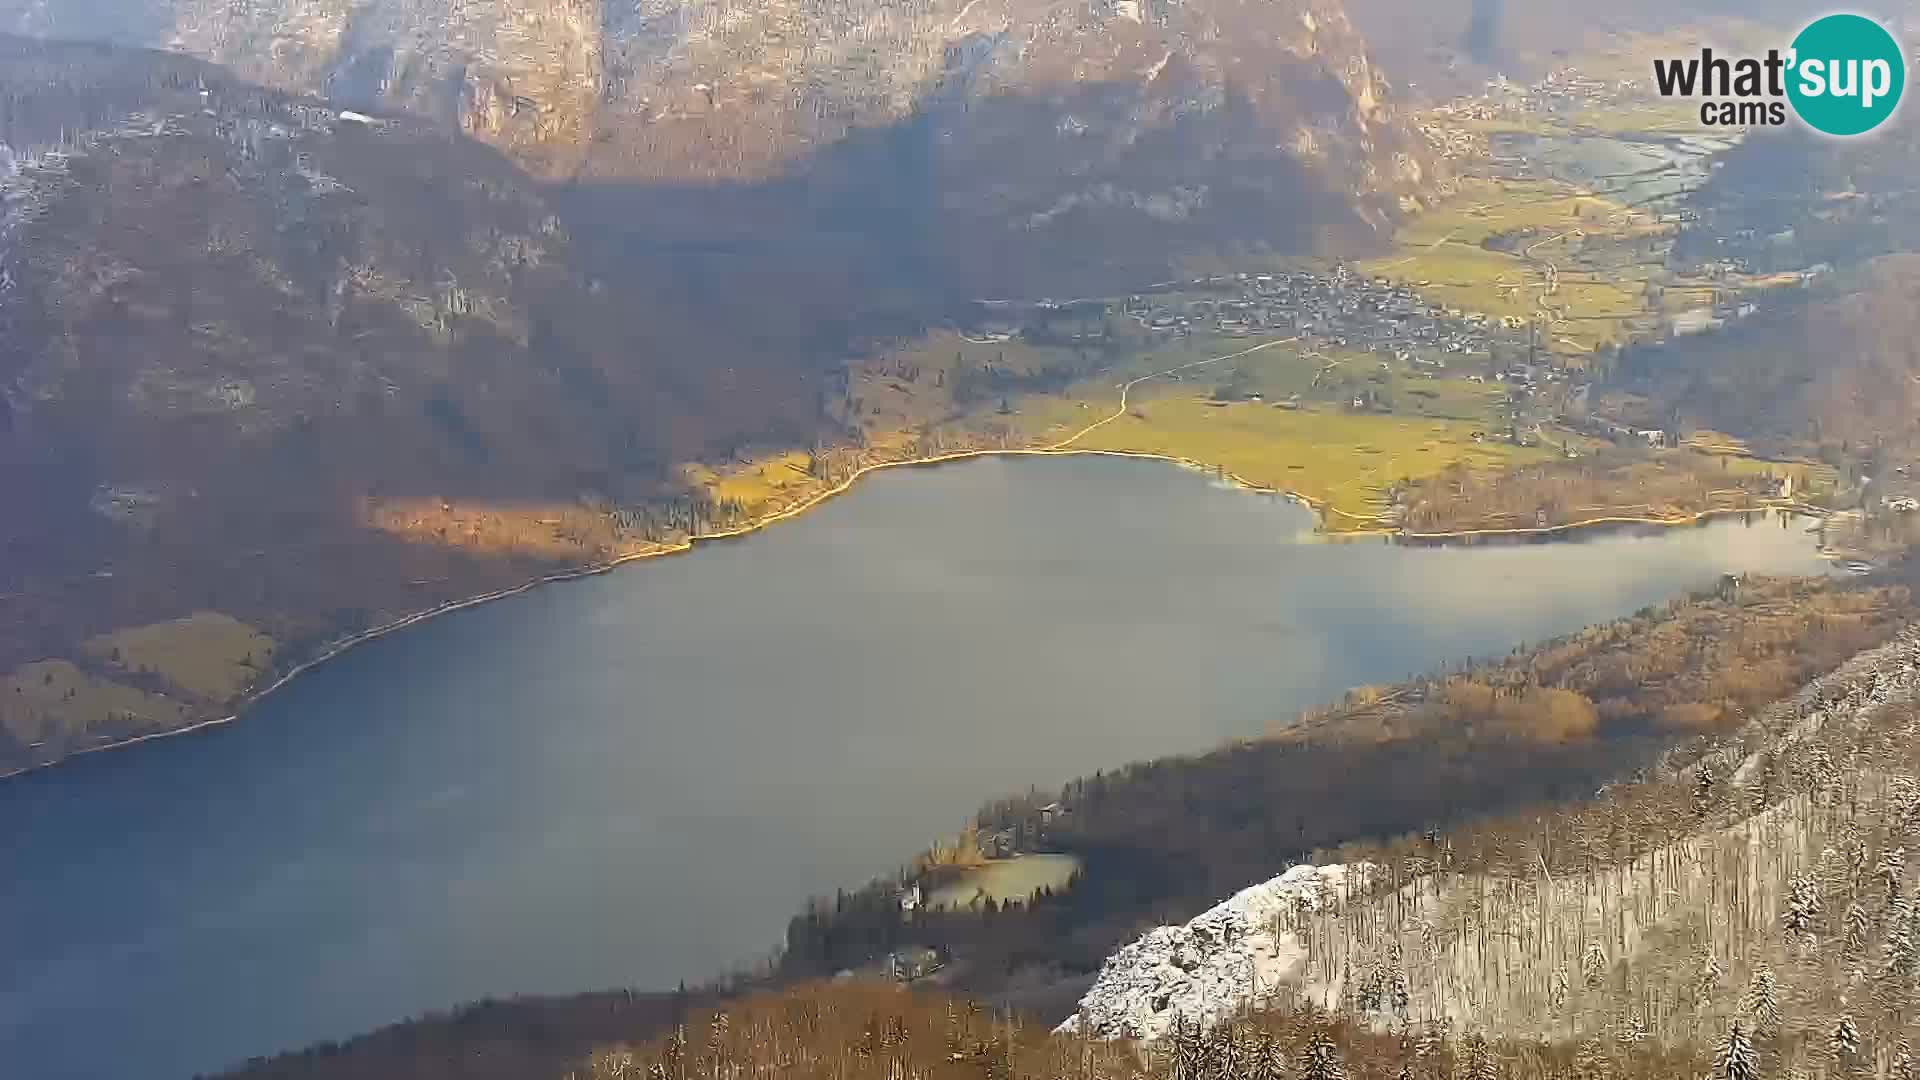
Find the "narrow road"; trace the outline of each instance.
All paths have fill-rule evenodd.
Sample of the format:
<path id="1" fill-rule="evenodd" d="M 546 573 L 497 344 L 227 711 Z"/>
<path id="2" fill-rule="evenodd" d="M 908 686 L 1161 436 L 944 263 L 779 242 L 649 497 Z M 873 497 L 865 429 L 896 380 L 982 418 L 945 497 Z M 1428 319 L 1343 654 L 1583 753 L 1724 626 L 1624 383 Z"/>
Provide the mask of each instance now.
<path id="1" fill-rule="evenodd" d="M 1127 412 L 1129 395 L 1134 387 L 1145 382 L 1183 371 L 1252 354 L 1276 346 L 1299 341 L 1298 336 L 1285 339 L 1278 339 L 1232 353 L 1180 365 L 1139 377 L 1122 384 L 1119 406 L 1113 414 L 1088 426 L 1062 441 L 1046 448 L 1047 452 L 1066 449 L 1094 431 L 1124 416 Z"/>
<path id="2" fill-rule="evenodd" d="M 1525 257 L 1530 259 L 1535 257 L 1533 253 L 1539 248 L 1570 236 L 1584 238 L 1586 234 L 1581 229 L 1572 229 L 1546 238 L 1531 245 L 1525 250 Z M 1548 260 L 1539 260 L 1544 262 Z"/>
<path id="3" fill-rule="evenodd" d="M 1536 256 L 1534 253 L 1541 247 L 1569 237 L 1585 239 L 1586 233 L 1578 228 L 1566 231 L 1533 244 L 1525 249 L 1523 257 L 1529 261 L 1535 262 L 1544 266 L 1544 295 L 1549 296 L 1557 294 L 1559 285 L 1557 265 L 1552 260 Z"/>
<path id="4" fill-rule="evenodd" d="M 1455 228 L 1426 247 L 1426 251 L 1434 251 L 1452 240 L 1463 229 Z M 1391 269 L 1414 261 L 1420 256 L 1416 253 L 1380 266 L 1381 270 Z"/>
<path id="5" fill-rule="evenodd" d="M 953 19 L 948 23 L 948 30 L 955 29 L 971 10 L 978 4 L 979 0 L 970 0 Z"/>

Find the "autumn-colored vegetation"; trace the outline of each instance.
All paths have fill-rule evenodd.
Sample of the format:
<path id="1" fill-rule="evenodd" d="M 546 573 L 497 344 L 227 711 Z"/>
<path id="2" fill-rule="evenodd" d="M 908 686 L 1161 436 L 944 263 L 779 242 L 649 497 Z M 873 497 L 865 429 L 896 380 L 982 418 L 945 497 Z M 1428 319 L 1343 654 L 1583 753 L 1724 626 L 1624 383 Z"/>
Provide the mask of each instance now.
<path id="1" fill-rule="evenodd" d="M 1804 473 L 1803 467 L 1785 464 L 1772 467 L 1728 456 L 1715 457 L 1685 449 L 1656 454 L 1641 450 L 1615 449 L 1586 458 L 1524 465 L 1500 472 L 1458 468 L 1414 481 L 1408 488 L 1404 526 L 1415 534 L 1564 527 L 1606 519 L 1687 520 L 1701 512 L 1757 508 L 1779 497 L 1783 476 Z"/>
<path id="2" fill-rule="evenodd" d="M 597 1049 L 576 1080 L 609 1080 L 626 1076 L 738 1076 L 771 1073 L 802 1078 L 873 1080 L 1064 1080 L 1101 1077 L 1113 1080 L 1323 1080 L 1499 1074 L 1527 1077 L 1556 1075 L 1573 1063 L 1575 1049 L 1518 1045 L 1477 1035 L 1455 1039 L 1436 1031 L 1380 1032 L 1308 1005 L 1287 1002 L 1204 1032 L 1197 1024 L 1154 1046 L 1048 1033 L 1045 1026 L 945 995 L 868 986 L 812 985 L 703 1011 L 642 1046 Z M 1703 1064 L 1704 1055 L 1643 1050 L 1620 1059 L 1623 1077 Z"/>
<path id="3" fill-rule="evenodd" d="M 1203 755 L 1147 762 L 985 807 L 978 818 L 984 832 L 1008 831 L 1021 849 L 1068 852 L 1084 860 L 1072 890 L 990 915 L 943 912 L 901 913 L 889 881 L 815 905 L 791 923 L 785 964 L 792 973 L 827 973 L 865 965 L 903 943 L 938 946 L 956 955 L 959 985 L 998 990 L 1016 970 L 1064 975 L 1087 970 L 1142 925 L 1180 919 L 1318 849 L 1464 820 L 1477 814 L 1571 797 L 1641 766 L 1683 738 L 1728 728 L 1841 660 L 1889 638 L 1915 611 L 1907 584 L 1749 579 L 1469 667 L 1394 687 L 1361 689 L 1343 703 L 1311 712 L 1270 735 Z M 1067 811 L 1043 813 L 1055 801 Z"/>
<path id="4" fill-rule="evenodd" d="M 677 1080 L 774 1076 L 819 1080 L 1442 1080 L 1452 1077 L 1616 1077 L 1623 1080 L 1697 1074 L 1712 1063 L 1710 1051 L 1600 1040 L 1580 1045 L 1548 1045 L 1434 1028 L 1381 1031 L 1303 1003 L 1285 1001 L 1207 1032 L 1193 1027 L 1158 1045 L 1051 1034 L 1046 1023 L 945 992 L 860 981 L 805 984 L 698 1008 L 666 994 L 636 1000 L 605 994 L 542 1007 L 526 1003 L 483 1006 L 451 1018 L 402 1026 L 348 1043 L 259 1062 L 228 1075 L 238 1080 Z"/>

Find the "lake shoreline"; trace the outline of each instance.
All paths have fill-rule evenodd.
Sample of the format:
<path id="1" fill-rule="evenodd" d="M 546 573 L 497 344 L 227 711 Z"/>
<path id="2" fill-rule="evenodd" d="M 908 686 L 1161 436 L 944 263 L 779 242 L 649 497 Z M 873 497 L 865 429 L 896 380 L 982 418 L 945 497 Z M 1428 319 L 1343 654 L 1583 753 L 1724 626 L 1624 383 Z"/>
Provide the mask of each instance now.
<path id="1" fill-rule="evenodd" d="M 864 464 L 837 484 L 805 496 L 796 503 L 734 528 L 690 536 L 676 543 L 618 555 L 603 562 L 559 570 L 515 585 L 425 609 L 334 641 L 263 688 L 242 695 L 225 716 L 196 721 L 180 727 L 129 737 L 74 751 L 52 760 L 0 773 L 0 782 L 39 772 L 89 756 L 225 727 L 301 676 L 362 645 L 445 615 L 517 596 L 545 586 L 596 577 L 637 562 L 691 552 L 703 544 L 742 538 L 803 514 L 847 492 L 868 475 L 890 469 L 926 468 L 984 458 L 1093 456 L 1158 461 L 1213 475 L 1240 490 L 1284 498 L 1308 510 L 1315 519 L 1315 536 L 1331 541 L 1383 538 L 1427 546 L 1466 545 L 1482 538 L 1572 539 L 1578 532 L 1636 525 L 1673 528 L 1703 524 L 1719 516 L 1777 509 L 1806 514 L 1824 515 L 1821 509 L 1778 499 L 1756 507 L 1706 510 L 1676 518 L 1606 517 L 1562 525 L 1523 529 L 1487 529 L 1424 533 L 1385 528 L 1326 531 L 1328 514 L 1359 521 L 1368 520 L 1293 491 L 1261 485 L 1194 458 L 1148 452 L 1075 448 L 1060 444 L 1038 448 L 982 448 Z"/>

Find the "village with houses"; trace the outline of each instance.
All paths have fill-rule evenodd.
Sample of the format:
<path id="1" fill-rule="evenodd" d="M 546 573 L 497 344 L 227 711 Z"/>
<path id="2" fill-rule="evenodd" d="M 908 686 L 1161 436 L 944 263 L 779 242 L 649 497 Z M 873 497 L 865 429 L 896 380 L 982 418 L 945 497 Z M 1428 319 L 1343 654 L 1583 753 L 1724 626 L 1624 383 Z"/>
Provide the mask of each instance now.
<path id="1" fill-rule="evenodd" d="M 1194 299 L 1189 291 L 1171 296 L 1132 294 L 1121 304 L 1121 312 L 1154 334 L 1190 333 L 1199 328 L 1233 337 L 1278 332 L 1314 339 L 1327 347 L 1389 353 L 1397 360 L 1440 372 L 1447 367 L 1447 357 L 1490 353 L 1497 343 L 1524 345 L 1528 336 L 1526 320 L 1510 316 L 1500 319 L 1424 300 L 1415 285 L 1361 274 L 1342 263 L 1327 273 L 1303 271 L 1231 275 L 1193 281 L 1185 289 L 1216 295 Z"/>
<path id="2" fill-rule="evenodd" d="M 1639 102 L 1648 92 L 1643 79 L 1602 79 L 1570 66 L 1555 69 L 1539 80 L 1525 84 L 1500 74 L 1488 80 L 1479 93 L 1458 97 L 1426 109 L 1417 127 L 1432 149 L 1442 157 L 1453 160 L 1486 157 L 1489 129 L 1570 119 L 1598 110 L 1618 109 Z"/>
<path id="3" fill-rule="evenodd" d="M 1228 379 L 1212 389 L 1216 401 L 1266 402 L 1279 409 L 1300 409 L 1317 401 L 1357 412 L 1392 412 L 1391 395 L 1382 384 L 1454 380 L 1475 386 L 1493 406 L 1486 431 L 1474 433 L 1474 441 L 1502 440 L 1534 446 L 1567 405 L 1584 405 L 1587 380 L 1547 351 L 1539 327 L 1525 318 L 1465 310 L 1422 297 L 1421 284 L 1365 274 L 1342 262 L 1326 269 L 1241 273 L 1176 282 L 1114 300 L 1039 301 L 1031 304 L 999 302 L 985 309 L 967 339 L 979 343 L 1060 336 L 1079 342 L 1111 337 L 1117 324 L 1134 334 L 1140 351 L 1178 347 L 1194 340 L 1291 338 L 1295 354 L 1318 366 L 1306 390 L 1271 398 L 1256 385 Z M 1630 436 L 1663 446 L 1664 432 Z"/>
<path id="4" fill-rule="evenodd" d="M 1368 498 L 1343 473 L 1368 470 L 1300 441 L 1353 438 L 1366 455 L 1405 438 L 1397 461 L 1474 460 L 1488 467 L 1562 457 L 1603 472 L 1637 460 L 1721 472 L 1721 457 L 1738 458 L 1742 496 L 1780 504 L 1844 503 L 1869 520 L 1894 521 L 1920 510 L 1920 488 L 1903 472 L 1870 480 L 1853 470 L 1772 468 L 1743 445 L 1730 449 L 1624 392 L 1615 376 L 1626 353 L 1724 333 L 1824 284 L 1834 271 L 1791 227 L 1717 213 L 1709 200 L 1694 198 L 1726 144 L 1685 132 L 1666 135 L 1644 85 L 1565 68 L 1531 85 L 1494 79 L 1483 94 L 1426 110 L 1422 131 L 1462 179 L 1446 203 L 1430 208 L 1385 257 L 1347 262 L 1278 259 L 1260 267 L 1166 281 L 1101 298 L 979 301 L 954 327 L 989 373 L 1019 349 L 1050 348 L 1078 353 L 1077 386 L 1044 391 L 1084 402 L 1128 376 L 1154 376 L 1134 394 L 1132 412 L 1101 429 L 1097 446 L 1246 456 L 1252 483 L 1308 484 L 1313 503 L 1341 506 L 1346 527 L 1410 529 L 1403 502 L 1410 485 L 1379 473 Z M 1072 415 L 998 396 L 997 418 Z M 1270 344 L 1257 360 L 1214 362 L 1210 358 Z M 1544 509 L 1518 523 L 1542 527 L 1565 523 Z M 1609 131 L 1606 120 L 1649 124 L 1640 134 Z M 1279 409 L 1316 415 L 1295 425 Z M 1865 551 L 1859 544 L 1835 543 L 1835 552 Z"/>

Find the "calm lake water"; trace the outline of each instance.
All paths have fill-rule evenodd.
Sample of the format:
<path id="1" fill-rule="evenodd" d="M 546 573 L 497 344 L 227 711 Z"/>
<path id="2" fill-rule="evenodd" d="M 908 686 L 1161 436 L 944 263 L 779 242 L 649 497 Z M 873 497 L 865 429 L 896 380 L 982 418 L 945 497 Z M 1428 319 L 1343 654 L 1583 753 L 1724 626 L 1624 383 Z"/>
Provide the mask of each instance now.
<path id="1" fill-rule="evenodd" d="M 0 1074 L 40 1080 L 104 1076 L 177 1077 L 487 995 L 673 985 L 764 955 L 807 896 L 865 880 L 958 828 L 984 799 L 1139 759 L 1254 734 L 1358 683 L 1385 681 L 1629 612 L 1729 571 L 1823 572 L 1802 527 L 1768 521 L 1554 545 L 1441 550 L 1311 542 L 1301 509 L 1156 462 L 1065 458 L 992 460 L 878 476 L 821 510 L 758 535 L 468 611 L 374 643 L 304 677 L 235 726 L 93 758 L 0 785 Z"/>

